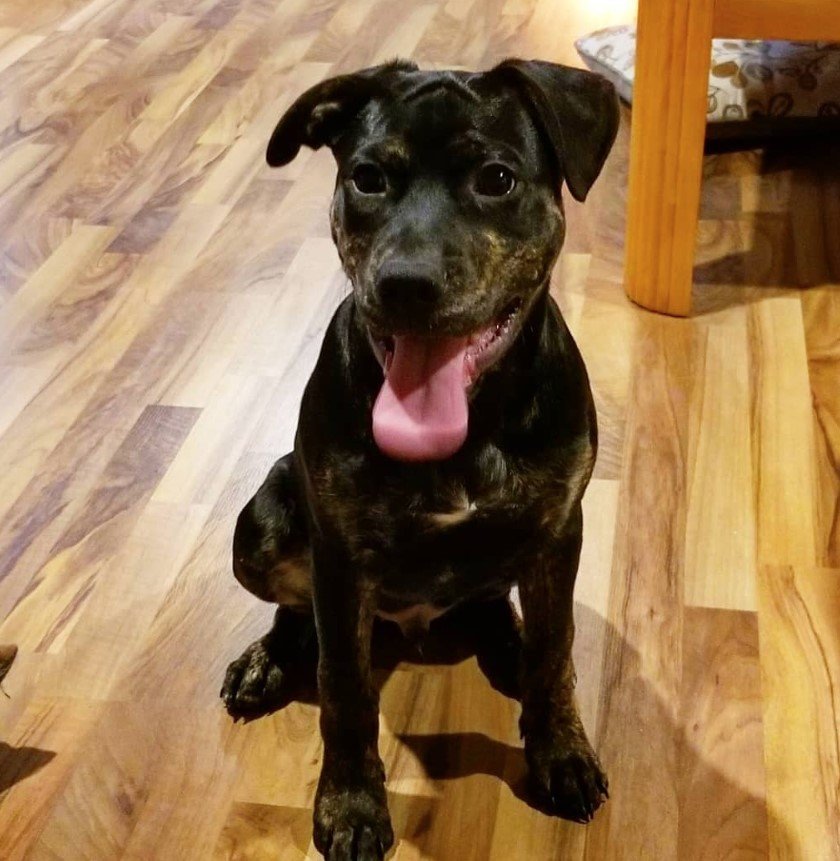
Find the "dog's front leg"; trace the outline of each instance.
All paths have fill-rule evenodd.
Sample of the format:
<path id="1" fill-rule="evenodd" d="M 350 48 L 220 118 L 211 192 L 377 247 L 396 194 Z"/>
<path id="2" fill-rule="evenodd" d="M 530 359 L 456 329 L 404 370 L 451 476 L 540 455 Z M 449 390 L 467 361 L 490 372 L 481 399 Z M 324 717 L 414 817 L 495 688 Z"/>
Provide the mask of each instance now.
<path id="1" fill-rule="evenodd" d="M 573 609 L 573 589 L 579 561 L 582 535 L 582 514 L 578 504 L 559 539 L 547 542 L 538 559 L 520 579 L 519 586 L 524 625 L 522 681 L 523 709 L 520 724 L 531 775 L 543 802 L 556 814 L 578 821 L 589 821 L 607 795 L 607 781 L 584 730 L 574 696 L 575 674 L 572 658 L 574 632 Z"/>
<path id="2" fill-rule="evenodd" d="M 382 858 L 394 841 L 384 787 L 384 768 L 378 753 L 378 695 L 372 680 L 370 668 L 370 641 L 375 608 L 372 591 L 351 568 L 347 555 L 339 548 L 313 542 L 315 609 L 320 653 L 318 675 L 321 712 L 320 726 L 324 744 L 323 763 L 315 801 L 313 838 L 317 849 L 331 861 L 371 861 Z"/>

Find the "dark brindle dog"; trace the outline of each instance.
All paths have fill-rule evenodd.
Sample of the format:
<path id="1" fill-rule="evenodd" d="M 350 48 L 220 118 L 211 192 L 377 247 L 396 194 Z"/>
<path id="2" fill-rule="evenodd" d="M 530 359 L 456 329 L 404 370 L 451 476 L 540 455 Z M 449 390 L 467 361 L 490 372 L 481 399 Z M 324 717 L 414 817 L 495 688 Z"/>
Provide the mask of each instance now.
<path id="1" fill-rule="evenodd" d="M 331 859 L 380 859 L 393 842 L 378 746 L 378 695 L 371 678 L 370 643 L 374 616 L 396 620 L 408 634 L 426 630 L 431 619 L 460 604 L 501 599 L 518 583 L 523 619 L 521 650 L 522 735 L 532 778 L 548 808 L 571 819 L 588 821 L 607 794 L 607 782 L 581 724 L 574 698 L 572 598 L 582 534 L 581 499 L 596 457 L 596 418 L 584 363 L 549 291 L 549 278 L 565 234 L 560 184 L 582 201 L 598 175 L 617 131 L 618 111 L 613 88 L 597 75 L 548 63 L 509 60 L 484 73 L 418 71 L 412 63 L 397 62 L 326 81 L 302 95 L 281 119 L 267 147 L 270 166 L 291 162 L 302 146 L 332 148 L 339 170 L 332 207 L 332 233 L 353 291 L 335 313 L 302 402 L 294 452 L 279 460 L 237 520 L 233 570 L 245 589 L 279 606 L 273 629 L 229 667 L 222 694 L 233 713 L 264 708 L 279 695 L 287 668 L 300 650 L 315 616 L 324 757 L 314 812 L 314 845 Z"/>

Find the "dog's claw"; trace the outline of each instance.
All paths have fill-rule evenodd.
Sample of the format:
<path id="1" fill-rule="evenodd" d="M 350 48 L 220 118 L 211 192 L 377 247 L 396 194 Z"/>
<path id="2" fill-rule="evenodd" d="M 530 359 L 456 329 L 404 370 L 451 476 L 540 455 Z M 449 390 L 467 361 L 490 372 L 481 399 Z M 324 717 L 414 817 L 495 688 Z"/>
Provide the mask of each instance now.
<path id="1" fill-rule="evenodd" d="M 333 834 L 328 847 L 324 852 L 324 857 L 330 861 L 380 861 L 384 859 L 386 850 L 382 838 L 378 836 L 373 827 L 365 825 L 341 828 Z M 389 845 L 393 842 L 392 836 Z"/>
<path id="2" fill-rule="evenodd" d="M 599 773 L 597 780 L 597 785 L 603 800 L 609 800 L 609 785 L 607 777 L 603 773 Z"/>
<path id="3" fill-rule="evenodd" d="M 328 861 L 382 861 L 384 854 L 380 840 L 369 827 L 363 826 L 357 829 L 344 828 L 334 834 L 326 854 Z"/>
<path id="4" fill-rule="evenodd" d="M 356 851 L 356 857 L 357 861 L 380 861 L 384 856 L 382 849 L 381 842 L 370 828 L 363 827 L 358 837 Z"/>
<path id="5" fill-rule="evenodd" d="M 532 778 L 536 784 L 537 790 L 549 812 L 580 823 L 589 823 L 606 797 L 607 782 L 596 756 L 583 736 L 571 742 L 549 744 L 528 752 Z M 526 751 L 529 746 L 526 737 Z"/>
<path id="6" fill-rule="evenodd" d="M 382 861 L 386 852 L 393 844 L 394 838 L 384 794 L 384 786 L 372 784 L 366 787 L 336 794 L 328 791 L 316 797 L 313 831 L 313 839 L 316 847 L 328 861 Z"/>

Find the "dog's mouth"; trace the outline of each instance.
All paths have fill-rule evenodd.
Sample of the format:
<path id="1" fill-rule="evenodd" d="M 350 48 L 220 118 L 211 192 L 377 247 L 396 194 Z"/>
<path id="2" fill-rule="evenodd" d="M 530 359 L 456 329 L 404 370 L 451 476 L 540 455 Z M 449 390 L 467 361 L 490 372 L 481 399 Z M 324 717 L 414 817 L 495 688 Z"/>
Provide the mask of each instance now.
<path id="1" fill-rule="evenodd" d="M 431 336 L 408 334 L 370 338 L 375 353 L 383 368 L 385 380 L 373 407 L 373 433 L 376 444 L 387 456 L 406 461 L 424 461 L 445 459 L 455 453 L 464 443 L 468 430 L 468 392 L 482 373 L 499 360 L 515 338 L 522 309 L 521 301 L 517 300 L 509 305 L 491 324 L 471 334 L 460 336 Z"/>

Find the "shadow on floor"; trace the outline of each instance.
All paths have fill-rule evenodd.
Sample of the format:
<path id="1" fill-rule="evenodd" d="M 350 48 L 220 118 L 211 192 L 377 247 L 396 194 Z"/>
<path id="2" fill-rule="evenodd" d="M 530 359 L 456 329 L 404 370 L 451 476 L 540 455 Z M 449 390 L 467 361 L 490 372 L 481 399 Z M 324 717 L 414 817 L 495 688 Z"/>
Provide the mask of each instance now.
<path id="1" fill-rule="evenodd" d="M 840 147 L 829 138 L 784 143 L 771 143 L 761 150 L 753 168 L 756 174 L 744 187 L 736 156 L 721 155 L 717 162 L 708 163 L 700 219 L 705 222 L 705 256 L 719 248 L 725 252 L 694 266 L 695 315 L 762 300 L 775 294 L 784 295 L 784 288 L 804 288 L 840 282 L 840 245 L 835 202 L 840 184 Z M 729 251 L 733 244 L 743 246 Z"/>
<path id="2" fill-rule="evenodd" d="M 412 641 L 405 638 L 396 624 L 377 619 L 373 627 L 372 660 L 375 684 L 381 690 L 392 672 L 401 664 L 433 666 L 452 666 L 474 656 L 491 685 L 503 695 L 518 698 L 519 633 L 516 615 L 508 601 L 500 600 L 459 608 L 432 622 L 429 634 L 421 640 Z M 308 642 L 297 664 L 284 667 L 283 697 L 266 710 L 242 713 L 230 712 L 234 719 L 248 722 L 282 709 L 292 702 L 318 704 L 316 673 L 317 648 L 310 648 Z"/>
<path id="3" fill-rule="evenodd" d="M 631 700 L 645 726 L 633 726 L 632 715 L 617 715 L 623 729 L 610 728 L 606 734 L 635 746 L 642 737 L 646 744 L 676 749 L 676 773 L 668 776 L 674 783 L 665 790 L 676 794 L 681 810 L 685 804 L 709 811 L 708 823 L 692 815 L 689 840 L 695 850 L 706 843 L 747 847 L 759 857 L 768 857 L 768 834 L 772 829 L 774 848 L 788 845 L 784 827 L 768 812 L 765 798 L 751 793 L 704 760 L 686 729 L 675 717 L 674 703 L 665 703 L 645 677 L 639 655 L 609 623 L 591 609 L 577 603 L 575 613 L 579 638 L 604 642 L 606 659 L 614 668 L 603 674 L 632 690 Z M 491 686 L 511 697 L 516 695 L 515 667 L 517 660 L 517 619 L 502 601 L 453 613 L 433 623 L 429 636 L 418 646 L 408 643 L 390 622 L 376 626 L 373 653 L 376 680 L 380 688 L 398 665 L 412 664 L 449 666 L 475 655 Z M 513 795 L 533 808 L 546 812 L 529 790 L 523 747 L 488 737 L 478 726 L 467 732 L 422 734 L 396 733 L 396 738 L 412 752 L 429 778 L 437 783 L 462 779 L 472 775 L 490 775 L 506 783 Z M 416 797 L 390 792 L 391 804 L 399 807 L 404 825 L 399 837 L 430 851 L 427 841 L 436 841 L 432 824 L 443 798 Z M 612 764 L 611 801 L 605 808 L 622 803 L 622 769 L 634 759 L 633 750 L 613 752 L 623 762 L 611 764 L 608 749 L 603 763 L 609 774 Z M 293 699 L 311 703 L 317 702 L 314 661 L 302 669 Z M 611 814 L 600 813 L 589 828 L 607 827 L 612 842 Z M 604 726 L 596 733 L 589 727 L 596 749 L 603 744 Z M 633 803 L 624 798 L 619 822 Z M 593 668 L 578 665 L 580 676 Z M 393 726 L 385 708 L 382 719 Z M 660 741 L 647 737 L 656 734 Z"/>
<path id="4" fill-rule="evenodd" d="M 14 747 L 4 742 L 0 742 L 0 796 L 13 786 L 33 775 L 51 761 L 56 756 L 55 752 L 31 747 Z"/>

